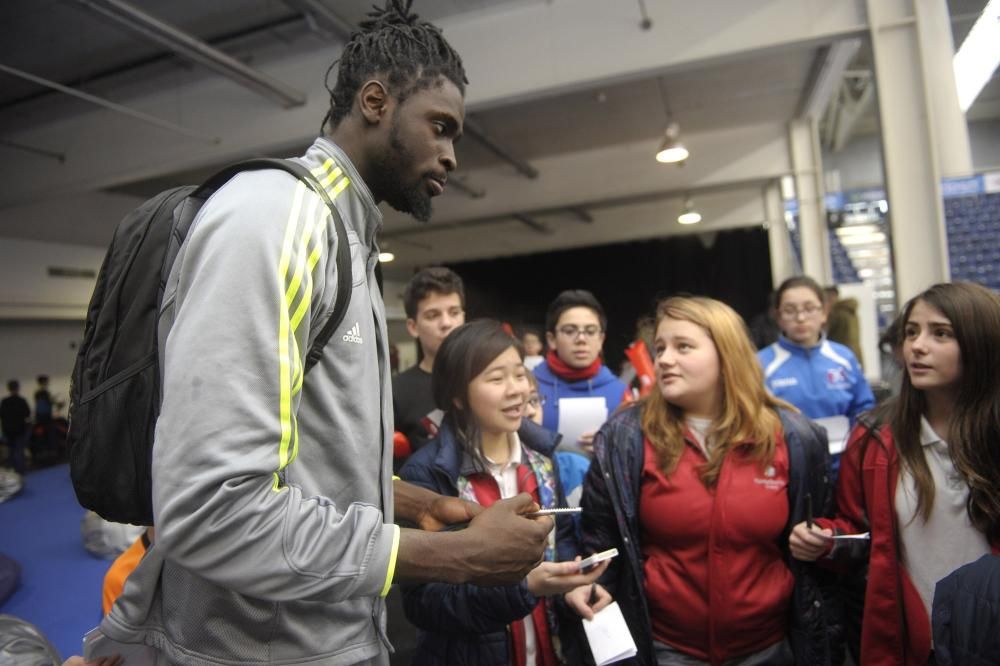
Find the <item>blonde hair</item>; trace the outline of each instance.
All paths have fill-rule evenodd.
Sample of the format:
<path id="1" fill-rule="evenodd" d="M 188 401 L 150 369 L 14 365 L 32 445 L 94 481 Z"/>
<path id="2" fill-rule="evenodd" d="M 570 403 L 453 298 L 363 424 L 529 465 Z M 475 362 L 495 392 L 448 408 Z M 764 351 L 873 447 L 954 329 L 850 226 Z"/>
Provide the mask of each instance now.
<path id="1" fill-rule="evenodd" d="M 782 407 L 797 411 L 794 407 L 770 395 L 765 388 L 763 373 L 743 319 L 725 303 L 705 297 L 672 297 L 660 303 L 656 313 L 656 329 L 665 318 L 690 322 L 702 328 L 714 343 L 719 360 L 721 391 L 721 412 L 711 427 L 707 437 L 714 442 L 707 461 L 700 470 L 702 481 L 709 487 L 717 483 L 723 460 L 732 449 L 739 448 L 749 457 L 760 462 L 762 466 L 770 463 L 773 459 L 781 424 L 777 409 Z M 641 422 L 644 435 L 650 440 L 662 471 L 669 475 L 675 468 L 685 447 L 683 410 L 667 402 L 660 391 L 655 390 L 644 399 L 641 406 Z"/>

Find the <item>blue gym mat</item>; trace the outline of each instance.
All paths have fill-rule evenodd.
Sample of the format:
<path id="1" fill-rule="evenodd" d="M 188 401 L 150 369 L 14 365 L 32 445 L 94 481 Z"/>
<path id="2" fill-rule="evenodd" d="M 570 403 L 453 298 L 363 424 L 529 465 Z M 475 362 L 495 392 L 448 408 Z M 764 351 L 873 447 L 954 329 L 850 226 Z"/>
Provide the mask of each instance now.
<path id="1" fill-rule="evenodd" d="M 0 613 L 13 615 L 35 624 L 58 649 L 64 658 L 81 652 L 82 636 L 101 621 L 101 592 L 103 577 L 111 562 L 91 556 L 83 547 L 80 532 L 80 523 L 85 511 L 77 503 L 69 476 L 68 464 L 27 473 L 24 490 L 17 496 L 0 504 L 0 551 L 19 562 L 22 568 L 21 586 L 0 609 Z"/>

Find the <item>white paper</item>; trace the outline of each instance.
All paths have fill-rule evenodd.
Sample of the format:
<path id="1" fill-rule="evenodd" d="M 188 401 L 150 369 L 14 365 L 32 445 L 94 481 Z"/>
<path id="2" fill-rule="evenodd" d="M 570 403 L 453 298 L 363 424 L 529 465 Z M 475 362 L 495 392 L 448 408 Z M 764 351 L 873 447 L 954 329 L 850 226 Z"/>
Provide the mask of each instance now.
<path id="1" fill-rule="evenodd" d="M 142 644 L 123 643 L 115 641 L 102 633 L 98 626 L 85 635 L 83 641 L 83 655 L 85 660 L 89 662 L 101 657 L 109 657 L 118 655 L 122 657 L 124 666 L 156 666 L 157 660 L 157 651 L 152 647 Z"/>
<path id="2" fill-rule="evenodd" d="M 582 620 L 591 651 L 597 666 L 602 666 L 635 656 L 637 652 L 636 646 L 616 601 L 595 614 L 593 620 Z"/>
<path id="3" fill-rule="evenodd" d="M 578 398 L 560 398 L 558 407 L 559 411 L 558 431 L 563 437 L 562 443 L 573 448 L 579 449 L 579 439 L 583 434 L 596 432 L 607 419 L 608 413 L 606 400 L 602 397 L 582 397 Z"/>
<path id="4" fill-rule="evenodd" d="M 814 422 L 821 426 L 827 431 L 829 446 L 829 451 L 831 455 L 836 455 L 842 453 L 846 447 L 848 438 L 850 431 L 850 424 L 849 419 L 845 416 L 833 416 L 814 419 Z"/>

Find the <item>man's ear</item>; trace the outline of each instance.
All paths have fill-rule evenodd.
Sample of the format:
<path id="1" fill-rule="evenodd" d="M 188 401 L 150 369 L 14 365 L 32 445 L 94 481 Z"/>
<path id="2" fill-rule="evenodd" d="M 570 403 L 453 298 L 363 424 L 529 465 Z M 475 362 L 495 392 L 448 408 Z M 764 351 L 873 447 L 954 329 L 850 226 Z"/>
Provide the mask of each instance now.
<path id="1" fill-rule="evenodd" d="M 556 337 L 554 333 L 550 331 L 546 331 L 546 337 L 547 345 L 548 349 L 556 349 Z"/>
<path id="2" fill-rule="evenodd" d="M 385 86 L 382 82 L 372 79 L 363 84 L 358 94 L 359 106 L 362 115 L 369 124 L 378 124 L 387 114 L 391 99 Z"/>
<path id="3" fill-rule="evenodd" d="M 406 322 L 406 328 L 409 335 L 414 338 L 418 338 L 418 333 L 415 319 L 407 318 L 405 324 Z"/>

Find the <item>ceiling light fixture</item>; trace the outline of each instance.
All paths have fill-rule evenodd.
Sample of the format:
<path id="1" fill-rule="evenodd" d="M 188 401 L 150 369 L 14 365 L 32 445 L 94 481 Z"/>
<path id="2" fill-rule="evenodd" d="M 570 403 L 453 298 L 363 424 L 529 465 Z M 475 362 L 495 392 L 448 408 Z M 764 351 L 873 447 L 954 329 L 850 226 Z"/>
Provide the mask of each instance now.
<path id="1" fill-rule="evenodd" d="M 1000 18 L 1000 0 L 990 0 L 953 57 L 953 64 L 960 107 L 963 112 L 967 112 L 1000 63 L 1000 41 L 996 36 L 996 28 Z"/>
<path id="2" fill-rule="evenodd" d="M 378 256 L 378 261 L 381 263 L 388 263 L 394 261 L 395 257 L 394 253 L 387 251 L 381 251 Z"/>
<path id="3" fill-rule="evenodd" d="M 686 198 L 683 211 L 677 218 L 678 223 L 685 225 L 689 225 L 698 223 L 702 220 L 702 216 L 694 207 L 693 200 L 690 198 Z"/>
<path id="4" fill-rule="evenodd" d="M 689 157 L 689 152 L 679 139 L 679 125 L 675 122 L 671 121 L 667 126 L 664 137 L 656 154 L 656 160 L 661 163 L 681 163 Z"/>
<path id="5" fill-rule="evenodd" d="M 663 138 L 655 157 L 658 162 L 682 164 L 689 156 L 689 152 L 680 140 L 680 128 L 677 122 L 673 120 L 664 82 L 662 77 L 658 77 L 657 81 L 660 91 L 667 122 Z"/>

